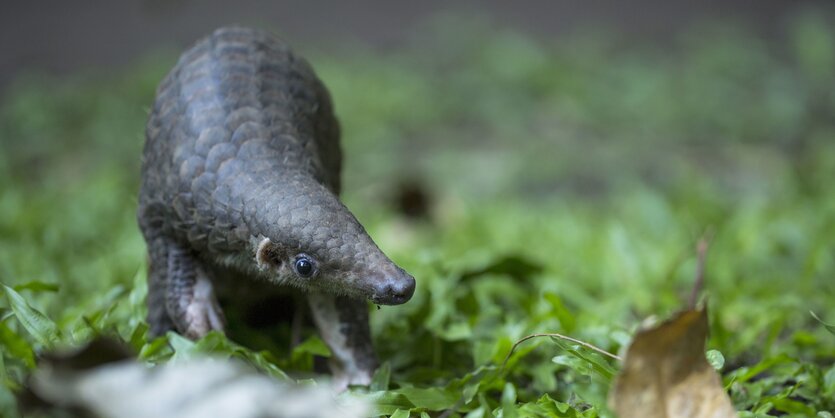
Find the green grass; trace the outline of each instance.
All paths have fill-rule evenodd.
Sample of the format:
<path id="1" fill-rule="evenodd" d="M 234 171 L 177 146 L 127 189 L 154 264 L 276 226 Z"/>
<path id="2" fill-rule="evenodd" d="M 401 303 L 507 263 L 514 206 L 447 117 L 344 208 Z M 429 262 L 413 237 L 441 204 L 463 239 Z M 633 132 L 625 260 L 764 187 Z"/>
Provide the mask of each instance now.
<path id="1" fill-rule="evenodd" d="M 491 28 L 488 22 L 447 18 L 429 24 L 410 45 L 386 54 L 354 46 L 337 53 L 296 48 L 308 56 L 333 94 L 344 130 L 346 201 L 383 249 L 418 279 L 418 292 L 408 304 L 372 312 L 373 337 L 390 376 L 380 372 L 370 393 L 384 413 L 431 413 L 455 407 L 458 416 L 610 416 L 605 400 L 615 363 L 566 344 L 537 339 L 523 344 L 504 369 L 499 368 L 514 341 L 533 332 L 560 332 L 617 353 L 645 317 L 665 317 L 681 308 L 693 284 L 695 242 L 709 230 L 713 235 L 705 268 L 712 329 L 709 347 L 724 355 L 723 380 L 743 416 L 828 416 L 835 411 L 835 335 L 809 313 L 835 324 L 835 53 L 835 34 L 823 19 L 810 14 L 789 21 L 777 40 L 768 43 L 732 25 L 707 25 L 682 34 L 667 48 L 630 44 L 604 33 L 579 35 L 551 44 Z M 294 354 L 256 352 L 214 334 L 195 344 L 179 338 L 144 342 L 145 248 L 135 222 L 138 165 L 145 117 L 157 83 L 175 58 L 156 55 L 121 73 L 57 79 L 33 75 L 14 84 L 0 106 L 0 281 L 9 287 L 0 298 L 0 412 L 15 414 L 13 399 L 43 351 L 83 344 L 99 335 L 116 336 L 131 345 L 143 360 L 155 363 L 205 353 L 242 358 L 276 378 L 311 367 L 310 354 L 320 351 L 315 339 Z M 430 220 L 408 221 L 392 210 L 391 199 L 401 181 L 418 181 L 433 201 Z"/>

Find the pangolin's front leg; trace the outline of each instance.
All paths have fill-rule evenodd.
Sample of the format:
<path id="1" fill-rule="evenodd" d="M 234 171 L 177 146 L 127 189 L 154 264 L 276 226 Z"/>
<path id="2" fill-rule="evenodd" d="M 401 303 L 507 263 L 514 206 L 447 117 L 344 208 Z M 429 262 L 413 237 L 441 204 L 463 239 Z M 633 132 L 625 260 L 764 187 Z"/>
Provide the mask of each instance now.
<path id="1" fill-rule="evenodd" d="M 150 327 L 149 334 L 152 338 L 160 336 L 173 329 L 174 325 L 171 320 L 167 312 L 166 305 L 166 299 L 167 287 L 166 289 L 168 263 L 167 241 L 158 235 L 147 238 L 148 248 L 149 268 L 147 286 L 148 286 L 147 303 L 148 308 L 147 321 Z"/>
<path id="2" fill-rule="evenodd" d="M 368 306 L 366 301 L 320 293 L 310 293 L 308 297 L 314 321 L 323 339 L 329 347 L 332 353 L 330 366 L 334 379 L 334 386 L 339 390 L 343 390 L 349 385 L 368 385 L 378 364 L 371 340 L 368 318 Z"/>
<path id="3" fill-rule="evenodd" d="M 165 282 L 165 308 L 168 315 L 178 332 L 192 339 L 200 338 L 212 330 L 218 330 L 222 332 L 224 327 L 224 317 L 216 299 L 211 281 L 201 263 L 190 250 L 175 243 L 169 243 L 167 250 L 167 266 Z"/>

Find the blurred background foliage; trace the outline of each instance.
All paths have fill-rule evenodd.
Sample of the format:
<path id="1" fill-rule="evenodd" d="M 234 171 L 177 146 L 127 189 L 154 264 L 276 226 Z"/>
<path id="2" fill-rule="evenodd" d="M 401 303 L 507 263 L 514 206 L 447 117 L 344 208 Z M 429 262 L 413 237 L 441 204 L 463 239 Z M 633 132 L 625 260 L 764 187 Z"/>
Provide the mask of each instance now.
<path id="1" fill-rule="evenodd" d="M 552 42 L 509 29 L 497 29 L 488 18 L 447 15 L 427 21 L 404 46 L 384 52 L 353 43 L 294 46 L 308 58 L 331 91 L 343 129 L 345 200 L 375 239 L 402 266 L 419 278 L 415 299 L 403 306 L 372 313 L 377 348 L 392 370 L 372 391 L 389 408 L 380 412 L 412 409 L 414 413 L 455 408 L 462 414 L 596 416 L 606 414 L 605 395 L 611 376 L 599 376 L 587 361 L 571 355 L 570 346 L 530 341 L 513 357 L 505 371 L 497 368 L 515 340 L 534 332 L 563 332 L 616 353 L 645 317 L 665 317 L 681 307 L 693 284 L 695 242 L 705 234 L 713 236 L 705 267 L 712 325 L 710 346 L 725 356 L 723 374 L 736 406 L 748 416 L 835 413 L 835 336 L 808 313 L 835 324 L 835 30 L 830 15 L 814 11 L 789 18 L 775 39 L 764 39 L 734 22 L 703 22 L 660 44 L 634 43 L 605 31 L 578 31 Z M 258 353 L 215 336 L 196 345 L 180 340 L 147 344 L 143 341 L 145 246 L 134 221 L 144 123 L 158 81 L 173 66 L 177 54 L 164 51 L 143 57 L 134 67 L 111 73 L 84 73 L 60 78 L 28 73 L 8 87 L 0 103 L 0 281 L 17 289 L 0 301 L 1 366 L 6 390 L 0 391 L 3 407 L 12 410 L 11 396 L 31 370 L 35 352 L 82 343 L 100 334 L 117 335 L 155 363 L 177 353 L 205 352 L 240 357 L 277 376 L 279 368 L 309 368 L 310 361 L 291 361 L 283 345 Z M 314 339 L 294 359 L 320 352 Z"/>

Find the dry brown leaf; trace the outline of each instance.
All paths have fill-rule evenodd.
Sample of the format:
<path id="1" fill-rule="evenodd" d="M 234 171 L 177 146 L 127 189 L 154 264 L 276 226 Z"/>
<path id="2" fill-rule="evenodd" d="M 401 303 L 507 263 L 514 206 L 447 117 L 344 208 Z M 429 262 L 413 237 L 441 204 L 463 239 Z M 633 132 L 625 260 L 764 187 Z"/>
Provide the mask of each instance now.
<path id="1" fill-rule="evenodd" d="M 707 314 L 704 309 L 683 311 L 673 318 L 649 329 L 639 331 L 627 351 L 623 365 L 609 398 L 610 406 L 620 418 L 696 418 L 709 417 L 714 418 L 737 417 L 736 412 L 722 386 L 720 377 L 706 360 L 704 348 L 708 330 Z"/>

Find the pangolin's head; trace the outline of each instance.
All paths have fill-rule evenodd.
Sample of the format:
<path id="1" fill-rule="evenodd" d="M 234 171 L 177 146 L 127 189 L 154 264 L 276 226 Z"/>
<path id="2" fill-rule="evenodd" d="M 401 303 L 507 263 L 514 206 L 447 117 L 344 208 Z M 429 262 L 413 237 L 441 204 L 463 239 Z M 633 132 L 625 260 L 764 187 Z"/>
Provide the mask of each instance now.
<path id="1" fill-rule="evenodd" d="M 261 228 L 266 233 L 253 240 L 253 247 L 258 268 L 271 279 L 309 290 L 365 298 L 379 305 L 395 305 L 407 302 L 413 295 L 416 283 L 413 277 L 394 263 L 380 250 L 357 220 L 332 192 L 323 186 L 303 179 L 288 180 L 291 184 L 285 185 L 284 193 L 272 204 L 262 209 Z"/>

